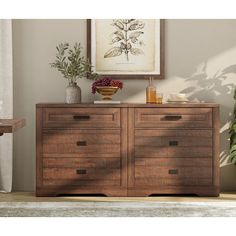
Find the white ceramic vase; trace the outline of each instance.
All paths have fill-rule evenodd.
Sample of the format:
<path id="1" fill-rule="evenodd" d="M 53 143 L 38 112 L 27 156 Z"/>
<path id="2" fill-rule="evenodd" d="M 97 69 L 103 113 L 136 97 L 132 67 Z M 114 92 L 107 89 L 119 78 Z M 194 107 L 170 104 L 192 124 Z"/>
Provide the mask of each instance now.
<path id="1" fill-rule="evenodd" d="M 77 103 L 81 103 L 81 88 L 76 84 L 78 83 L 70 83 L 66 88 L 66 103 L 70 104 Z"/>

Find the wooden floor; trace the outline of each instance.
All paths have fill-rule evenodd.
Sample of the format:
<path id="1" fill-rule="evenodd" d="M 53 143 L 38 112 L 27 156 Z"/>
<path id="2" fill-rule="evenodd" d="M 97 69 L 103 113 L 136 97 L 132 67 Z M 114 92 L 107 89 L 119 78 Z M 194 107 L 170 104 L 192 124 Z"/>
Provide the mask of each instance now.
<path id="1" fill-rule="evenodd" d="M 236 192 L 226 193 L 221 193 L 219 197 L 208 197 L 186 196 L 167 196 L 145 197 L 90 197 L 86 196 L 80 197 L 76 196 L 64 197 L 66 196 L 56 197 L 35 197 L 34 193 L 30 192 L 14 192 L 12 193 L 0 193 L 0 202 L 63 202 L 77 201 L 80 202 L 95 202 L 93 201 L 100 202 L 110 202 L 114 201 L 125 202 L 150 201 L 185 202 L 194 202 L 217 201 L 236 201 Z"/>

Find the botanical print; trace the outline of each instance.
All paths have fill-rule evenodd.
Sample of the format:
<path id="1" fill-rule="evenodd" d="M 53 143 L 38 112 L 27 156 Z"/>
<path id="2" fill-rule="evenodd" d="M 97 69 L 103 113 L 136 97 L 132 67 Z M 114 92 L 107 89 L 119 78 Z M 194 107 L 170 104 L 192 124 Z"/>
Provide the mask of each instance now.
<path id="1" fill-rule="evenodd" d="M 95 72 L 106 75 L 111 74 L 160 74 L 160 20 L 144 19 L 104 19 L 100 20 L 92 20 L 91 29 L 92 29 L 91 40 L 91 59 Z"/>
<path id="2" fill-rule="evenodd" d="M 116 46 L 114 46 L 105 53 L 104 58 L 114 57 L 119 56 L 124 52 L 126 56 L 126 60 L 129 61 L 129 53 L 130 53 L 137 56 L 143 54 L 144 54 L 143 50 L 137 47 L 137 45 L 142 46 L 144 41 L 139 39 L 142 34 L 145 32 L 141 30 L 145 27 L 145 23 L 143 21 L 134 19 L 127 19 L 123 20 L 119 19 L 117 20 L 113 20 L 112 26 L 114 26 L 115 30 L 112 34 L 111 44 Z"/>

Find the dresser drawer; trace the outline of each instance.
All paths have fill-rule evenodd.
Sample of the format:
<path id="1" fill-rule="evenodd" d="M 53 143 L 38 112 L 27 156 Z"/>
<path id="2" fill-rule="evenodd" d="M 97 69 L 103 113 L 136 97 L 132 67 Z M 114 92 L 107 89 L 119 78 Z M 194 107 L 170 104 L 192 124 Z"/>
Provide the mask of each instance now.
<path id="1" fill-rule="evenodd" d="M 135 131 L 135 147 L 134 151 L 135 153 L 135 157 L 144 157 L 148 158 L 153 157 L 169 157 L 173 158 L 178 157 L 178 158 L 187 157 L 197 157 L 201 158 L 208 157 L 212 157 L 212 130 L 169 130 L 165 129 L 147 130 L 139 129 Z"/>
<path id="2" fill-rule="evenodd" d="M 99 108 L 44 108 L 43 115 L 43 127 L 56 127 L 71 128 L 75 127 L 80 128 L 120 128 L 120 108 L 109 108 L 105 109 Z"/>
<path id="3" fill-rule="evenodd" d="M 119 180 L 120 178 L 120 169 L 116 169 L 96 168 L 44 168 L 43 171 L 43 179 L 46 180 L 97 180 Z"/>
<path id="4" fill-rule="evenodd" d="M 64 157 L 120 157 L 120 130 L 47 130 L 43 132 L 43 157 L 51 157 L 55 156 Z"/>
<path id="5" fill-rule="evenodd" d="M 138 129 L 139 130 L 135 130 L 135 146 L 168 147 L 211 147 L 212 145 L 212 130 L 180 130 L 158 129 L 154 130 L 154 129 L 150 130 Z"/>
<path id="6" fill-rule="evenodd" d="M 101 157 L 120 157 L 120 145 L 116 144 L 100 144 L 83 146 L 79 146 L 75 144 L 47 144 L 43 145 L 43 157 L 52 157 L 56 156 L 61 157 L 90 157 L 96 158 Z"/>
<path id="7" fill-rule="evenodd" d="M 183 160 L 177 159 L 170 160 L 164 159 L 144 159 L 140 158 L 135 160 L 135 181 L 136 185 L 140 185 L 144 184 L 151 185 L 206 185 L 212 183 L 212 161 L 210 158 L 206 159 L 198 159 L 196 160 L 188 158 L 189 159 L 181 159 Z M 147 181 L 149 178 L 149 182 Z"/>
<path id="8" fill-rule="evenodd" d="M 210 108 L 167 108 L 135 108 L 135 127 L 140 128 L 163 128 L 161 127 L 171 128 L 175 127 L 188 128 L 190 127 L 195 128 L 208 128 L 212 127 L 212 109 Z"/>
<path id="9" fill-rule="evenodd" d="M 120 185 L 121 162 L 120 158 L 114 158 L 110 159 L 106 158 L 98 158 L 100 159 L 92 158 L 60 158 L 57 157 L 53 158 L 43 158 L 43 182 L 45 186 L 65 185 L 74 186 L 78 185 L 86 187 L 87 186 L 103 186 L 112 185 L 116 186 Z"/>

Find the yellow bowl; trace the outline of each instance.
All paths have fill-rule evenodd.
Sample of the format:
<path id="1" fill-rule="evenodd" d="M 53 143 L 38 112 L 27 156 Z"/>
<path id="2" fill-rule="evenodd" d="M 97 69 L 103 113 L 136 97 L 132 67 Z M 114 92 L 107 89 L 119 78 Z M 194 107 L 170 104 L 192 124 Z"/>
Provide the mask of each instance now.
<path id="1" fill-rule="evenodd" d="M 102 95 L 102 99 L 105 100 L 112 100 L 112 95 L 114 95 L 119 89 L 119 87 L 106 86 L 100 87 L 101 86 L 97 87 L 96 86 L 96 91 L 100 94 Z"/>

